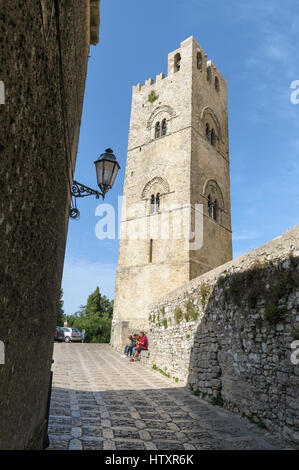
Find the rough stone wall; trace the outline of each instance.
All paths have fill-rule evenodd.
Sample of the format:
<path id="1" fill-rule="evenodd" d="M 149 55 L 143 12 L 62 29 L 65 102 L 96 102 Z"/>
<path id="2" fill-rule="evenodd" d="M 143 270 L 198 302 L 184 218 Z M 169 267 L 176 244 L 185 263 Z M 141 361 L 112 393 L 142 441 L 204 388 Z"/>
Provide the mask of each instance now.
<path id="1" fill-rule="evenodd" d="M 255 250 L 199 277 L 154 304 L 150 311 L 149 351 L 143 355 L 142 362 L 160 370 L 174 379 L 186 381 L 195 393 L 218 404 L 238 412 L 271 431 L 281 433 L 284 438 L 295 442 L 299 442 L 298 425 L 299 402 L 298 397 L 299 367 L 291 362 L 291 344 L 299 338 L 299 225 L 290 231 Z"/>
<path id="2" fill-rule="evenodd" d="M 2 247 L 0 254 L 0 296 L 1 300 L 0 339 L 5 345 L 5 365 L 0 365 L 0 449 L 41 448 L 45 423 L 45 418 L 59 291 L 61 280 L 68 220 L 70 189 L 75 163 L 84 91 L 90 41 L 90 2 L 86 0 L 40 0 L 15 0 L 7 2 L 3 0 L 0 4 L 0 78 L 5 84 L 5 104 L 1 106 L 0 139 L 0 158 L 1 204 L 0 223 Z"/>
<path id="3" fill-rule="evenodd" d="M 155 81 L 151 78 L 143 85 L 139 84 L 133 88 L 130 128 L 125 180 L 118 265 L 116 283 L 112 335 L 112 344 L 116 345 L 125 337 L 127 320 L 134 326 L 147 320 L 146 313 L 149 304 L 206 271 L 224 263 L 232 258 L 230 222 L 230 202 L 226 81 L 213 64 L 206 61 L 206 55 L 192 36 L 182 42 L 179 49 L 170 53 L 168 57 L 168 76 L 158 75 Z M 221 189 L 225 203 L 225 213 L 221 211 L 221 220 L 216 221 L 207 215 L 207 204 L 204 195 L 206 183 L 211 180 L 216 180 Z M 206 115 L 209 109 L 217 115 L 222 131 L 215 148 L 205 140 Z M 161 125 L 164 118 L 167 123 L 167 134 L 155 139 L 155 126 L 158 121 Z M 160 193 L 160 207 L 158 213 L 152 214 L 150 208 L 152 195 Z M 197 249 L 189 244 L 189 229 L 196 233 Z M 177 52 L 181 55 L 181 69 L 175 73 L 174 62 Z M 197 68 L 197 54 L 200 50 L 202 55 L 202 70 Z M 212 68 L 211 82 L 207 81 L 207 64 Z M 214 80 L 217 75 L 220 85 L 219 91 L 215 91 Z M 202 227 L 204 244 L 200 243 Z M 152 93 L 157 99 L 148 100 Z M 149 256 L 152 238 L 152 257 Z M 200 222 L 195 225 L 196 216 Z"/>

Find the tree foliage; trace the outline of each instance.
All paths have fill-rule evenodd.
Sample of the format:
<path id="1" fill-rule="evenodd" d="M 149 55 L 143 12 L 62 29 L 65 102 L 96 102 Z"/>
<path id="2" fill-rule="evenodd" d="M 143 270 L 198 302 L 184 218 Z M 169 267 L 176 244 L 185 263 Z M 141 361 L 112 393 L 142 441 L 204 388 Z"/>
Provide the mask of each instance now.
<path id="1" fill-rule="evenodd" d="M 98 286 L 95 291 L 89 295 L 85 306 L 82 305 L 76 313 L 67 317 L 68 326 L 79 329 L 81 331 L 85 328 L 85 341 L 92 343 L 108 343 L 110 340 L 110 336 L 113 308 L 113 301 L 111 301 L 104 295 L 101 294 Z"/>
<path id="2" fill-rule="evenodd" d="M 63 291 L 64 290 L 60 289 L 60 294 L 58 302 L 57 311 L 57 326 L 63 326 L 65 317 L 63 306 L 64 303 L 62 299 L 63 295 Z"/>

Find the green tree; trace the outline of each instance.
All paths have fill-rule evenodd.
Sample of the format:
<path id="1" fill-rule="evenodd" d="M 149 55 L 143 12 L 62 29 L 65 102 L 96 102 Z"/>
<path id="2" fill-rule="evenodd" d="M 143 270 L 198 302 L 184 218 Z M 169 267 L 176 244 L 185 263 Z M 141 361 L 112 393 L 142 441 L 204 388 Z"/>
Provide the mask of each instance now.
<path id="1" fill-rule="evenodd" d="M 62 299 L 63 295 L 63 291 L 64 290 L 60 289 L 60 293 L 58 302 L 57 311 L 57 326 L 63 326 L 65 318 L 64 308 L 63 310 L 64 301 Z"/>
<path id="2" fill-rule="evenodd" d="M 95 291 L 88 296 L 86 306 L 82 305 L 78 311 L 73 315 L 67 317 L 68 326 L 77 328 L 81 331 L 85 328 L 85 341 L 93 343 L 106 343 L 110 341 L 110 335 L 112 318 L 113 308 L 113 301 L 111 301 L 105 296 L 101 295 L 99 287 L 97 287 Z"/>

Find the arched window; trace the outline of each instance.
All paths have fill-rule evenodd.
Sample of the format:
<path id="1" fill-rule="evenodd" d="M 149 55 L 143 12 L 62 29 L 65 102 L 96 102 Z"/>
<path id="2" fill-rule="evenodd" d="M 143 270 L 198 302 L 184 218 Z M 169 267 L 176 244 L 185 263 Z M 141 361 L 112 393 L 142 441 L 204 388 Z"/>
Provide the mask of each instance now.
<path id="1" fill-rule="evenodd" d="M 202 71 L 202 56 L 200 52 L 198 52 L 197 55 L 197 66 L 198 70 Z"/>
<path id="2" fill-rule="evenodd" d="M 161 129 L 160 122 L 157 122 L 155 128 L 155 138 L 159 138 L 161 134 Z"/>
<path id="3" fill-rule="evenodd" d="M 211 139 L 210 141 L 211 145 L 215 147 L 217 142 L 217 137 L 213 128 L 211 131 Z"/>
<path id="4" fill-rule="evenodd" d="M 218 204 L 216 198 L 213 205 L 213 218 L 216 222 L 218 219 Z"/>
<path id="5" fill-rule="evenodd" d="M 181 56 L 178 52 L 175 56 L 174 61 L 174 72 L 176 72 L 180 71 L 181 63 Z"/>
<path id="6" fill-rule="evenodd" d="M 218 184 L 215 180 L 209 180 L 205 183 L 204 190 L 204 196 L 206 200 L 206 206 L 205 213 L 212 219 L 218 223 L 224 223 L 224 213 L 225 215 L 223 195 L 220 188 Z"/>
<path id="7" fill-rule="evenodd" d="M 206 127 L 206 139 L 210 144 L 211 142 L 211 132 L 209 124 L 207 122 Z"/>
<path id="8" fill-rule="evenodd" d="M 160 196 L 159 192 L 156 196 L 156 212 L 159 212 L 160 208 Z"/>
<path id="9" fill-rule="evenodd" d="M 160 211 L 160 202 L 161 198 L 160 197 L 160 193 L 157 193 L 157 195 L 152 194 L 151 196 L 150 203 L 150 214 L 152 214 L 156 213 Z"/>
<path id="10" fill-rule="evenodd" d="M 209 217 L 212 217 L 213 213 L 213 207 L 212 200 L 210 194 L 209 194 L 207 199 L 208 201 L 208 213 Z"/>
<path id="11" fill-rule="evenodd" d="M 162 122 L 162 136 L 165 136 L 167 133 L 167 125 L 166 120 L 165 118 Z"/>
<path id="12" fill-rule="evenodd" d="M 150 212 L 152 215 L 155 211 L 155 195 L 152 195 L 151 198 Z"/>
<path id="13" fill-rule="evenodd" d="M 211 79 L 211 67 L 209 67 L 211 66 L 207 67 L 207 79 L 210 83 Z"/>
<path id="14" fill-rule="evenodd" d="M 218 77 L 215 77 L 215 88 L 217 92 L 218 92 L 220 88 L 219 84 L 219 80 Z"/>
<path id="15" fill-rule="evenodd" d="M 218 220 L 218 212 L 219 208 L 218 205 L 216 198 L 213 202 L 211 195 L 209 194 L 207 199 L 208 201 L 208 215 L 216 221 Z"/>

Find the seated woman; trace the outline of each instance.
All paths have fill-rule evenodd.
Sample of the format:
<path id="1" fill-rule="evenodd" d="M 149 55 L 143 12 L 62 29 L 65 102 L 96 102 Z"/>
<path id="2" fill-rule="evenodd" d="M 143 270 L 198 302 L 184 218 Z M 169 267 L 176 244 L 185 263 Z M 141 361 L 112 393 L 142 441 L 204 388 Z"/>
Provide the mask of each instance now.
<path id="1" fill-rule="evenodd" d="M 148 341 L 146 336 L 144 332 L 140 332 L 139 337 L 139 339 L 137 339 L 137 344 L 135 348 L 134 349 L 134 354 L 132 358 L 129 360 L 134 361 L 138 358 L 138 357 L 142 350 L 147 350 L 148 348 Z"/>
<path id="2" fill-rule="evenodd" d="M 120 357 L 125 358 L 129 356 L 130 355 L 131 357 L 133 353 L 133 349 L 136 345 L 136 342 L 134 338 L 131 336 L 129 336 L 130 344 L 127 344 L 124 349 L 124 354 Z"/>

